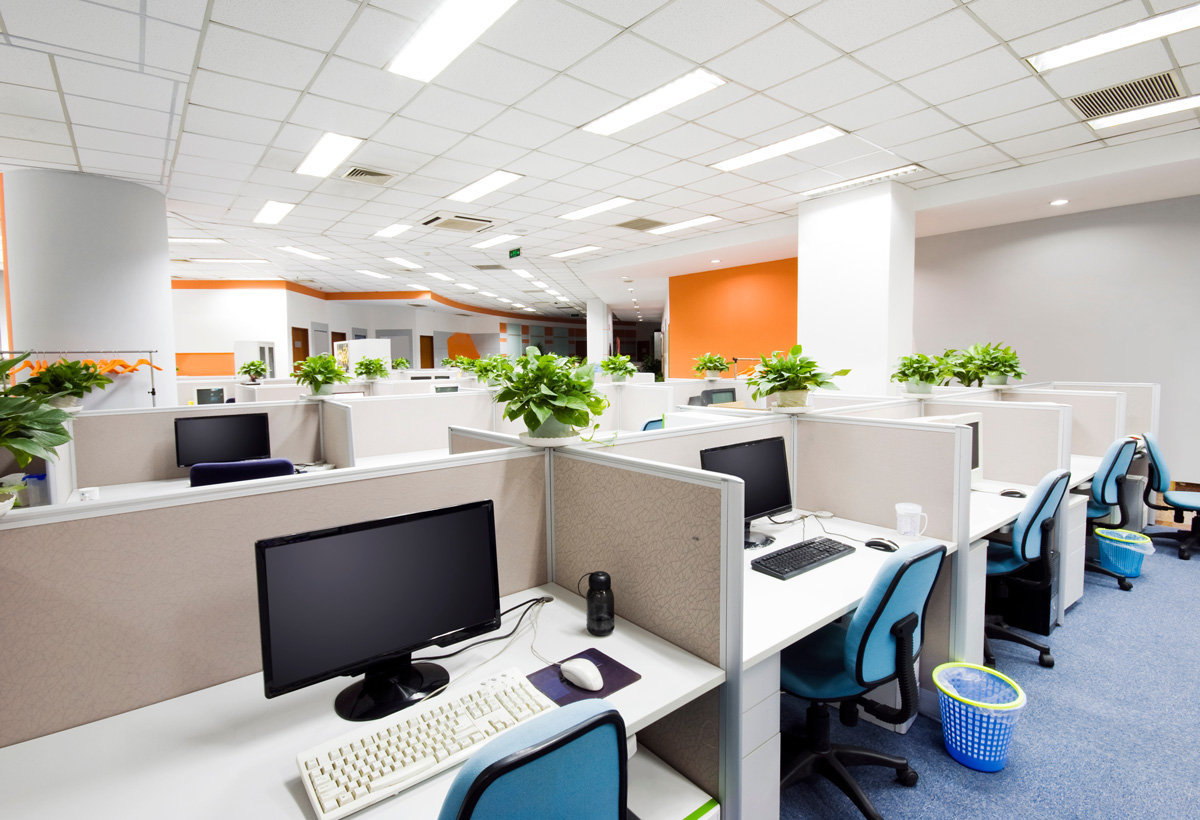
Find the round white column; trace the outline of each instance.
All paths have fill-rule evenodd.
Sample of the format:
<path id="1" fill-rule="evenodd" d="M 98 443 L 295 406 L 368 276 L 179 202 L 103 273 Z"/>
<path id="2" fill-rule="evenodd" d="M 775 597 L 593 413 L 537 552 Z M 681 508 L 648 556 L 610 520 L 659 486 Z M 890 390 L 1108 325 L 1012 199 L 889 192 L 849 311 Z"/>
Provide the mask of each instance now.
<path id="1" fill-rule="evenodd" d="M 69 359 L 124 358 L 132 364 L 137 351 L 154 349 L 153 362 L 163 369 L 153 374 L 159 406 L 176 404 L 175 347 L 164 194 L 139 184 L 93 175 L 60 171 L 31 169 L 5 172 L 3 185 L 14 350 L 50 351 L 121 351 L 123 355 L 65 355 Z M 85 398 L 85 408 L 150 407 L 148 367 L 137 373 L 119 377 L 104 391 L 95 391 Z"/>

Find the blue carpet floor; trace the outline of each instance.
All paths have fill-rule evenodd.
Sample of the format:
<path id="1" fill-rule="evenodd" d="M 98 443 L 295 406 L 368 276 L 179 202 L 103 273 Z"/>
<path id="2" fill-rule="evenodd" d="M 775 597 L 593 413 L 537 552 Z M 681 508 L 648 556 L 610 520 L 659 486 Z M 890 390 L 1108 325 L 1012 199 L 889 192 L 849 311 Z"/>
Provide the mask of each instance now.
<path id="1" fill-rule="evenodd" d="M 1072 820 L 1181 820 L 1200 817 L 1200 570 L 1200 554 L 1188 562 L 1178 560 L 1174 549 L 1162 547 L 1145 562 L 1131 592 L 1118 591 L 1114 580 L 1088 573 L 1083 598 L 1069 612 L 1065 623 L 1048 638 L 1057 665 L 1051 670 L 1038 666 L 1036 650 L 994 641 L 998 669 L 1017 681 L 1027 692 L 1028 704 L 1015 730 L 1007 767 L 999 773 L 979 773 L 959 765 L 945 753 L 940 723 L 921 716 L 905 736 L 865 723 L 849 730 L 832 717 L 833 741 L 860 745 L 907 757 L 921 778 L 912 790 L 896 783 L 890 769 L 857 766 L 851 770 L 886 820 L 1002 818 Z M 821 778 L 810 778 L 781 794 L 781 816 L 787 820 L 842 820 L 861 816 L 836 787 Z M 806 702 L 784 694 L 782 722 L 785 731 L 801 732 Z"/>

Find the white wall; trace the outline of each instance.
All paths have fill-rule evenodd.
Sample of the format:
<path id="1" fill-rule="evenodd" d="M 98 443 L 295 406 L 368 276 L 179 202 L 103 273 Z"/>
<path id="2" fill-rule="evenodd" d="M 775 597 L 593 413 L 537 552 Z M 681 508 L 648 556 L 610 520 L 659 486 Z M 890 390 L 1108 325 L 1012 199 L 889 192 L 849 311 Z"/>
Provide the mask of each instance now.
<path id="1" fill-rule="evenodd" d="M 175 327 L 176 349 L 181 352 L 232 352 L 236 341 L 271 341 L 275 344 L 277 374 L 288 373 L 290 334 L 287 318 L 286 291 L 246 289 L 220 290 L 176 290 L 172 291 Z"/>
<path id="2" fill-rule="evenodd" d="M 1014 345 L 1031 380 L 1158 382 L 1163 386 L 1159 439 L 1174 479 L 1200 482 L 1200 436 L 1195 435 L 1194 421 L 1200 401 L 1200 382 L 1189 362 L 1195 346 L 1196 311 L 1200 301 L 1200 197 L 1188 197 L 922 238 L 917 240 L 914 331 L 918 351 L 934 354 L 948 347 L 962 348 L 974 342 L 999 341 Z"/>

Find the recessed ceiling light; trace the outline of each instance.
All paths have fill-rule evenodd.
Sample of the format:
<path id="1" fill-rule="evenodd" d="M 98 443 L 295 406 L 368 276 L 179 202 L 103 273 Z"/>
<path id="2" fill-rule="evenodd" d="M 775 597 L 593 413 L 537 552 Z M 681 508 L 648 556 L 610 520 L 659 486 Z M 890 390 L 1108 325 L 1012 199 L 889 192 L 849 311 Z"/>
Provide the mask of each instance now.
<path id="1" fill-rule="evenodd" d="M 583 126 L 583 130 L 607 136 L 656 115 L 725 84 L 724 80 L 703 69 L 697 69 Z"/>
<path id="2" fill-rule="evenodd" d="M 566 220 L 576 220 L 617 208 L 631 203 L 635 200 L 621 197 L 615 197 L 608 200 L 559 216 L 558 218 Z"/>
<path id="3" fill-rule="evenodd" d="M 398 257 L 387 257 L 387 261 L 391 262 L 399 266 L 411 269 L 423 269 L 423 266 L 417 263 Z"/>
<path id="4" fill-rule="evenodd" d="M 479 37 L 514 4 L 517 0 L 444 0 L 401 50 L 388 67 L 388 71 L 428 83 Z"/>
<path id="5" fill-rule="evenodd" d="M 535 280 L 530 283 L 534 286 L 540 288 L 544 288 L 548 287 L 547 283 L 539 280 Z"/>
<path id="6" fill-rule="evenodd" d="M 536 312 L 534 308 L 528 307 L 522 309 L 525 311 L 528 312 Z"/>
<path id="7" fill-rule="evenodd" d="M 1135 23 L 1027 58 L 1031 65 L 1038 73 L 1141 43 L 1157 39 L 1200 26 L 1200 4 L 1153 17 Z"/>
<path id="8" fill-rule="evenodd" d="M 479 295 L 491 298 L 497 298 L 497 294 L 485 291 L 479 291 Z"/>
<path id="9" fill-rule="evenodd" d="M 169 237 L 169 243 L 194 244 L 210 244 L 223 243 L 225 240 L 214 238 L 203 238 L 181 237 Z"/>
<path id="10" fill-rule="evenodd" d="M 498 301 L 500 301 L 504 303 L 511 303 L 512 301 L 513 300 L 503 297 L 497 297 Z"/>
<path id="11" fill-rule="evenodd" d="M 802 196 L 811 196 L 849 188 L 894 177 L 905 175 L 919 171 L 924 170 L 921 166 L 913 164 L 840 182 L 802 192 Z"/>
<path id="12" fill-rule="evenodd" d="M 442 273 L 438 272 L 427 272 L 427 275 L 445 281 L 453 281 L 452 277 Z"/>
<path id="13" fill-rule="evenodd" d="M 400 223 L 395 223 L 375 233 L 374 236 L 384 238 L 391 238 L 410 229 L 412 226 Z"/>
<path id="14" fill-rule="evenodd" d="M 364 140 L 328 132 L 321 137 L 296 169 L 296 174 L 320 177 L 327 177 L 355 150 L 362 144 Z"/>
<path id="15" fill-rule="evenodd" d="M 330 258 L 303 249 L 290 246 L 284 246 L 277 249 L 295 254 L 300 256 L 317 260 L 327 260 Z"/>
<path id="16" fill-rule="evenodd" d="M 1063 206 L 1069 203 L 1069 200 L 1065 199 L 1057 199 L 1048 203 L 1052 206 Z"/>
<path id="17" fill-rule="evenodd" d="M 456 283 L 456 287 L 457 286 L 465 290 L 471 291 L 478 290 L 478 287 L 474 285 L 465 283 Z"/>
<path id="18" fill-rule="evenodd" d="M 549 255 L 554 258 L 560 258 L 567 257 L 599 250 L 602 249 L 598 246 L 586 246 L 566 251 Z"/>
<path id="19" fill-rule="evenodd" d="M 556 296 L 562 296 L 562 294 L 554 290 L 551 290 L 547 289 L 546 292 L 551 295 Z"/>
<path id="20" fill-rule="evenodd" d="M 633 291 L 634 293 L 634 288 L 630 287 L 629 289 L 628 287 L 628 291 L 632 293 Z"/>
<path id="21" fill-rule="evenodd" d="M 503 171 L 496 171 L 452 194 L 448 195 L 448 199 L 460 202 L 471 202 L 521 178 L 521 175 Z"/>
<path id="22" fill-rule="evenodd" d="M 714 259 L 710 261 L 713 264 L 718 264 L 722 261 L 719 259 Z"/>
<path id="23" fill-rule="evenodd" d="M 1186 110 L 1200 108 L 1200 95 L 1193 96 L 1116 114 L 1086 121 L 1088 125 L 1095 130 L 1116 126 Z"/>
<path id="24" fill-rule="evenodd" d="M 240 259 L 238 258 L 194 258 L 189 261 L 196 263 L 240 264 L 268 264 L 269 260 L 253 258 Z"/>
<path id="25" fill-rule="evenodd" d="M 523 308 L 526 307 L 522 304 L 513 302 L 512 305 L 515 308 Z"/>
<path id="26" fill-rule="evenodd" d="M 723 171 L 730 171 L 790 153 L 828 141 L 844 135 L 844 131 L 833 126 L 826 125 L 796 137 L 790 138 L 711 165 L 712 168 Z"/>
<path id="27" fill-rule="evenodd" d="M 384 274 L 364 269 L 365 270 L 356 270 L 356 272 L 365 275 L 376 278 L 383 279 L 388 279 L 392 276 Z"/>
<path id="28" fill-rule="evenodd" d="M 253 222 L 263 224 L 277 224 L 295 207 L 295 203 L 285 203 L 276 201 L 268 200 L 253 219 Z"/>
<path id="29" fill-rule="evenodd" d="M 425 290 L 426 288 L 425 286 L 420 284 L 414 283 L 406 283 L 405 287 L 415 288 L 421 290 Z"/>
<path id="30" fill-rule="evenodd" d="M 527 271 L 522 269 L 510 269 L 512 273 L 526 279 L 532 279 L 533 275 Z"/>
<path id="31" fill-rule="evenodd" d="M 638 321 L 643 321 L 645 320 L 640 317 L 638 317 Z"/>
<path id="32" fill-rule="evenodd" d="M 477 248 L 486 248 L 519 238 L 516 235 L 504 234 L 473 245 L 470 247 Z"/>
<path id="33" fill-rule="evenodd" d="M 709 215 L 678 223 L 670 224 L 648 230 L 647 233 L 656 234 L 665 234 L 721 220 L 721 218 Z"/>

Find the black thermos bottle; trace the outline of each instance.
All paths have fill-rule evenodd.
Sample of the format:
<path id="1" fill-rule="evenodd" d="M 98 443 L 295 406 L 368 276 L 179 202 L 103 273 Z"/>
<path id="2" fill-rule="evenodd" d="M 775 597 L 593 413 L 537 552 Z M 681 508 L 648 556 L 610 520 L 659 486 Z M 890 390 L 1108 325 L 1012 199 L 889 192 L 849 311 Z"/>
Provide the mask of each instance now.
<path id="1" fill-rule="evenodd" d="M 611 578 L 607 572 L 591 572 L 589 576 L 589 587 L 587 595 L 587 628 L 589 633 L 596 636 L 607 636 L 613 632 L 615 623 L 614 604 L 613 592 L 611 588 Z"/>

